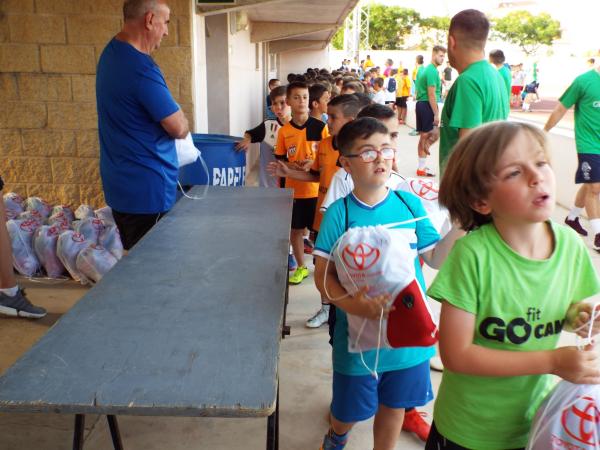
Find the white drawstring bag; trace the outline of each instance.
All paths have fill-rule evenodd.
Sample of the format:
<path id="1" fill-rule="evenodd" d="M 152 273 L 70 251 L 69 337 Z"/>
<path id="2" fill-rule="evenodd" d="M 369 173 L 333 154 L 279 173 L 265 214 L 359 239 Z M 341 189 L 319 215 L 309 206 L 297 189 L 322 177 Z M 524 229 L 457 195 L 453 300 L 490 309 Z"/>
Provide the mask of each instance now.
<path id="1" fill-rule="evenodd" d="M 67 205 L 57 205 L 52 208 L 50 217 L 59 215 L 67 218 L 69 222 L 73 222 L 75 219 L 74 213 L 71 207 Z"/>
<path id="2" fill-rule="evenodd" d="M 66 230 L 71 228 L 72 220 L 69 215 L 67 215 L 64 211 L 60 211 L 51 215 L 48 219 L 48 225 L 59 227 L 62 230 Z"/>
<path id="3" fill-rule="evenodd" d="M 112 209 L 108 206 L 95 210 L 95 216 L 103 221 L 107 226 L 110 225 L 115 225 L 115 221 L 112 213 Z"/>
<path id="4" fill-rule="evenodd" d="M 176 149 L 179 167 L 182 167 L 194 163 L 200 156 L 200 152 L 194 145 L 191 133 L 188 133 L 184 139 L 176 139 L 175 142 Z"/>
<path id="5" fill-rule="evenodd" d="M 49 226 L 45 225 L 38 228 L 34 233 L 33 242 L 33 246 L 35 253 L 49 278 L 58 278 L 64 273 L 65 268 L 57 255 L 57 243 L 60 232 L 60 228 L 56 226 Z"/>
<path id="6" fill-rule="evenodd" d="M 3 198 L 6 214 L 7 220 L 16 219 L 24 210 L 23 204 L 24 202 L 22 197 L 15 193 L 11 192 L 4 194 Z"/>
<path id="7" fill-rule="evenodd" d="M 31 277 L 39 271 L 40 267 L 40 263 L 33 249 L 33 237 L 35 230 L 41 225 L 35 220 L 32 219 L 28 220 L 10 220 L 6 222 L 6 225 L 11 242 L 13 257 L 13 266 L 19 273 L 27 277 Z"/>
<path id="8" fill-rule="evenodd" d="M 95 216 L 93 208 L 89 205 L 85 204 L 81 204 L 75 211 L 74 214 L 76 219 L 78 220 L 82 220 L 86 218 L 94 218 Z"/>
<path id="9" fill-rule="evenodd" d="M 102 246 L 96 244 L 92 244 L 79 252 L 77 256 L 76 263 L 77 269 L 89 279 L 95 282 L 99 282 L 106 273 L 111 270 L 113 266 L 117 263 L 117 259 Z"/>
<path id="10" fill-rule="evenodd" d="M 118 229 L 116 225 L 109 225 L 102 231 L 99 237 L 99 241 L 100 245 L 107 249 L 118 261 L 122 258 L 124 249 L 122 243 Z"/>
<path id="11" fill-rule="evenodd" d="M 18 215 L 18 220 L 26 221 L 33 220 L 40 226 L 44 223 L 44 218 L 39 211 L 35 210 L 27 210 Z"/>
<path id="12" fill-rule="evenodd" d="M 78 281 L 82 284 L 86 284 L 89 282 L 87 278 L 77 267 L 76 260 L 80 251 L 89 246 L 90 242 L 86 240 L 84 235 L 71 230 L 66 230 L 59 235 L 57 242 L 57 256 L 74 280 Z"/>
<path id="13" fill-rule="evenodd" d="M 72 226 L 75 231 L 84 235 L 86 239 L 92 243 L 99 243 L 99 237 L 103 230 L 104 230 L 105 226 L 101 219 L 88 217 L 78 221 L 73 222 Z"/>
<path id="14" fill-rule="evenodd" d="M 536 412 L 532 425 L 527 450 L 571 449 L 582 450 L 600 450 L 600 385 L 574 384 L 562 379 L 548 395 Z M 593 321 L 600 315 L 600 304 L 595 304 L 589 324 L 584 324 L 581 328 L 589 327 L 587 339 L 578 340 L 578 345 L 581 349 L 592 342 Z"/>
<path id="15" fill-rule="evenodd" d="M 49 217 L 51 212 L 51 206 L 39 197 L 30 197 L 25 200 L 25 210 L 30 211 L 38 211 L 43 218 L 45 219 Z"/>
<path id="16" fill-rule="evenodd" d="M 429 179 L 411 178 L 406 178 L 398 185 L 396 189 L 414 194 L 420 198 L 423 205 L 433 226 L 437 230 L 441 237 L 445 236 L 451 228 L 451 223 L 448 210 L 440 205 L 438 201 L 439 185 L 434 181 Z"/>

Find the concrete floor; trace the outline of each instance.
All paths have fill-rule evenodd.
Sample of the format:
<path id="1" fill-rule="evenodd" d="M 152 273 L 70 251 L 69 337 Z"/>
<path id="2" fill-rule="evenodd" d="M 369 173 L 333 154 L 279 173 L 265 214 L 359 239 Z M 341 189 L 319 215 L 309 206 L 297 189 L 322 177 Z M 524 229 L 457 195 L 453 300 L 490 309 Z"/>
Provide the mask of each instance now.
<path id="1" fill-rule="evenodd" d="M 318 308 L 319 298 L 311 276 L 300 285 L 290 287 L 290 301 L 287 320 L 292 329 L 291 335 L 282 342 L 280 360 L 280 415 L 280 449 L 285 450 L 304 450 L 317 449 L 326 430 L 331 378 L 330 350 L 326 328 L 311 330 L 304 327 L 305 320 Z M 229 450 L 233 449 L 256 450 L 265 448 L 266 419 L 215 419 L 193 418 L 131 417 L 120 416 L 119 421 L 124 445 L 127 450 L 151 449 L 187 450 L 198 449 Z M 32 301 L 47 308 L 49 315 L 38 321 L 0 317 L 0 373 L 4 372 L 26 351 L 67 311 L 85 294 L 87 288 L 78 285 L 72 281 L 51 285 L 23 280 L 21 285 L 25 286 Z M 50 450 L 70 448 L 72 440 L 73 417 L 53 414 L 12 414 L 0 413 L 0 450 Z M 85 450 L 112 449 L 105 417 L 87 416 Z M 400 147 L 406 149 L 400 164 L 403 175 L 414 175 L 417 138 L 408 136 L 408 128 L 403 126 Z M 372 449 L 371 420 L 357 425 L 347 446 L 347 450 Z M 414 436 L 403 432 L 395 448 L 404 450 L 423 449 L 423 444 Z M 563 222 L 565 210 L 557 207 L 554 220 Z M 432 371 L 434 390 L 439 386 L 441 375 Z M 573 342 L 573 336 L 565 333 L 560 342 L 567 345 Z M 596 267 L 600 272 L 600 255 L 591 251 Z M 433 402 L 421 409 L 431 417 Z M 428 283 L 434 276 L 433 270 L 425 270 Z M 585 241 L 591 249 L 591 240 Z"/>

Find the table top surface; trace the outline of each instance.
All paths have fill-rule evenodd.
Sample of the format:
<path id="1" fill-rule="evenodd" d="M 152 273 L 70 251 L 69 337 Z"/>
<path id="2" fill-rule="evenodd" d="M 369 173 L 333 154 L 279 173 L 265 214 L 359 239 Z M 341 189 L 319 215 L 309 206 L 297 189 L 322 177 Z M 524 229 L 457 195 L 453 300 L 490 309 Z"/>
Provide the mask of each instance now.
<path id="1" fill-rule="evenodd" d="M 0 411 L 186 416 L 267 416 L 275 409 L 278 362 L 287 278 L 287 260 L 292 199 L 290 190 L 258 188 L 210 188 L 204 200 L 182 199 L 131 251 L 21 358 L 0 379 Z M 195 187 L 190 193 L 200 196 L 204 187 Z"/>

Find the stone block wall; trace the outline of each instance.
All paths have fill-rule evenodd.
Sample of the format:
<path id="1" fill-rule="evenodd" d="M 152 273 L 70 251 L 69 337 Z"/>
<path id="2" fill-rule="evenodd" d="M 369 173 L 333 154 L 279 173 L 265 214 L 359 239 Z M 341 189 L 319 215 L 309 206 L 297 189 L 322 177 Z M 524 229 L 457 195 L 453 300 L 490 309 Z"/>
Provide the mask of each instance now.
<path id="1" fill-rule="evenodd" d="M 0 173 L 6 184 L 4 192 L 15 191 L 24 196 L 40 196 L 52 203 L 70 204 L 76 207 L 81 203 L 88 203 L 96 207 L 104 206 L 104 200 L 99 174 L 99 150 L 95 93 L 95 73 L 97 61 L 106 43 L 122 28 L 122 0 L 0 0 Z M 170 89 L 193 125 L 191 25 L 193 0 L 170 0 L 171 18 L 168 37 L 164 39 L 159 50 L 152 55 L 162 69 Z"/>

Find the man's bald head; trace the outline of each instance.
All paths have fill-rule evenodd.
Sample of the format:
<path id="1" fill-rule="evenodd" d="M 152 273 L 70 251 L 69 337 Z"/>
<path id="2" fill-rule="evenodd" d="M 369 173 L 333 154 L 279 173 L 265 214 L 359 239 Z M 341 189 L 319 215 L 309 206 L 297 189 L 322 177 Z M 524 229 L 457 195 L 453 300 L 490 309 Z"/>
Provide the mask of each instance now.
<path id="1" fill-rule="evenodd" d="M 448 34 L 453 36 L 461 47 L 473 49 L 484 49 L 488 37 L 490 25 L 489 21 L 485 15 L 480 11 L 473 9 L 467 9 L 456 14 L 451 20 Z"/>
<path id="2" fill-rule="evenodd" d="M 138 19 L 142 17 L 149 11 L 155 11 L 158 5 L 165 2 L 158 0 L 125 0 L 123 7 L 123 15 L 125 21 Z"/>

